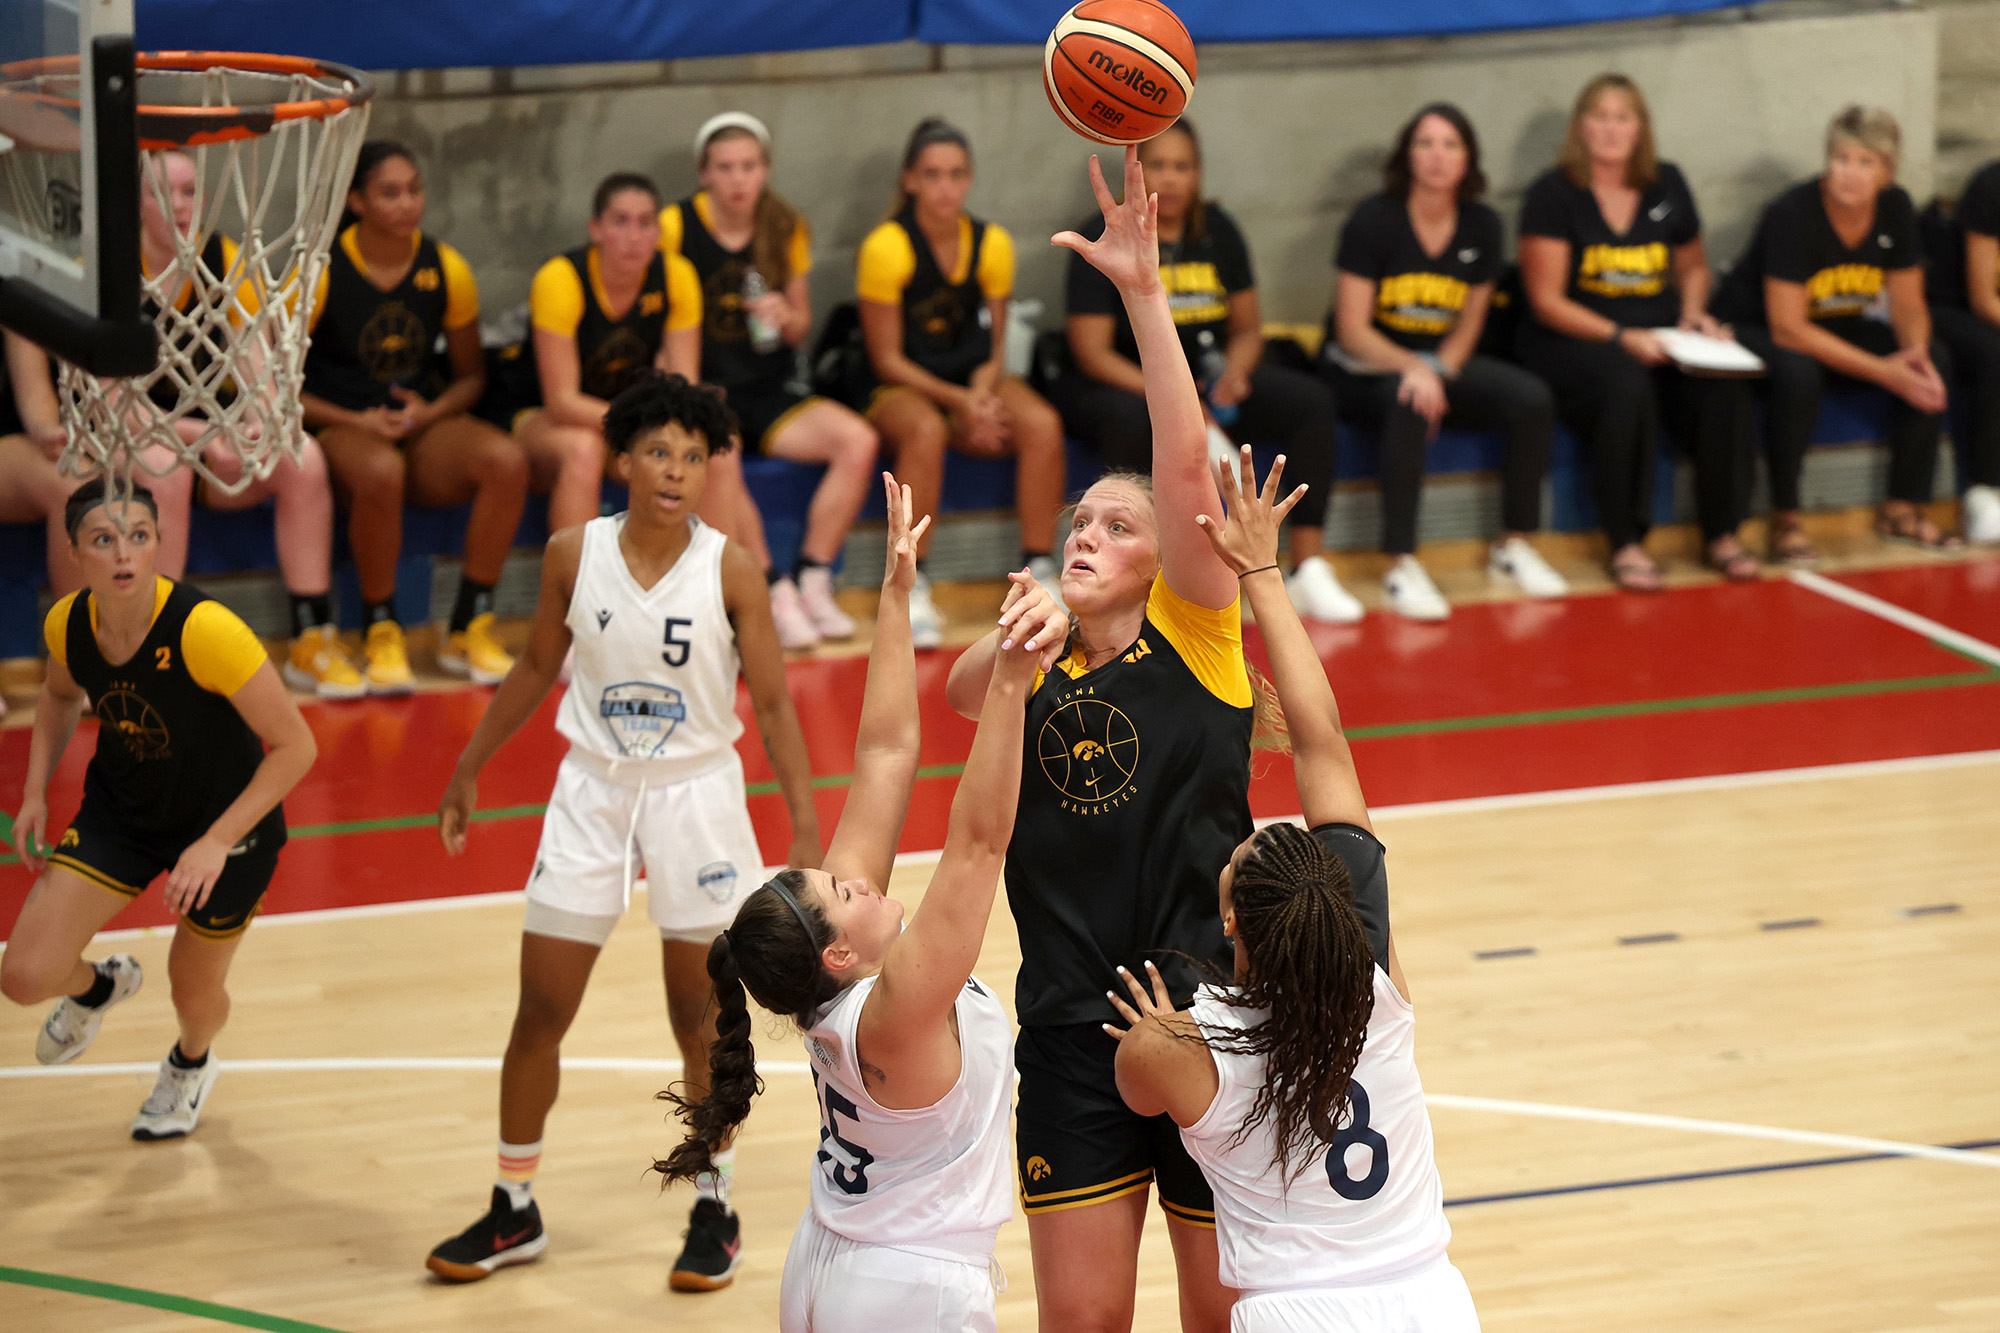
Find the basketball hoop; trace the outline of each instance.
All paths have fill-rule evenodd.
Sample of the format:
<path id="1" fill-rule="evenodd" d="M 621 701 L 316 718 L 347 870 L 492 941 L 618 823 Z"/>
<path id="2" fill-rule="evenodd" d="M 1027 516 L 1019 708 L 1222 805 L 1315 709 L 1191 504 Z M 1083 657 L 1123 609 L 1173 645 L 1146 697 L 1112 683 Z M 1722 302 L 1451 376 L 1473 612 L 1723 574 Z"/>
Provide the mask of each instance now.
<path id="1" fill-rule="evenodd" d="M 138 55 L 140 194 L 155 206 L 155 263 L 163 241 L 172 254 L 140 283 L 159 336 L 159 361 L 151 372 L 129 378 L 98 378 L 66 362 L 60 368 L 60 404 L 68 441 L 59 466 L 70 476 L 103 471 L 124 485 L 140 472 L 157 477 L 185 465 L 222 492 L 238 493 L 304 448 L 300 399 L 312 306 L 367 124 L 373 84 L 366 74 L 340 65 L 301 58 L 226 52 L 164 52 Z M 28 146 L 58 151 L 78 143 L 78 59 L 57 57 L 0 66 L 0 132 Z M 26 155 L 0 155 L 0 191 L 30 214 L 24 191 L 48 191 Z M 182 153 L 194 163 L 193 206 L 177 220 L 166 157 Z M 219 476 L 208 455 L 223 451 L 242 462 Z M 226 263 L 217 236 L 234 244 Z"/>

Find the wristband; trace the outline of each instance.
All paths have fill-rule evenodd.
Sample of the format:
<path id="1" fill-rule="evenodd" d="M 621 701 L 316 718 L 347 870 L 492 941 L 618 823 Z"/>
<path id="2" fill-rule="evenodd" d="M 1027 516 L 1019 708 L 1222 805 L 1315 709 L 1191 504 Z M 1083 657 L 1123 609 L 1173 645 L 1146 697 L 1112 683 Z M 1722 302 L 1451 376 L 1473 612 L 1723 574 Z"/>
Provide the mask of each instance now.
<path id="1" fill-rule="evenodd" d="M 1254 574 L 1275 570 L 1281 567 L 1276 563 L 1244 572 L 1238 575 L 1239 581 Z"/>

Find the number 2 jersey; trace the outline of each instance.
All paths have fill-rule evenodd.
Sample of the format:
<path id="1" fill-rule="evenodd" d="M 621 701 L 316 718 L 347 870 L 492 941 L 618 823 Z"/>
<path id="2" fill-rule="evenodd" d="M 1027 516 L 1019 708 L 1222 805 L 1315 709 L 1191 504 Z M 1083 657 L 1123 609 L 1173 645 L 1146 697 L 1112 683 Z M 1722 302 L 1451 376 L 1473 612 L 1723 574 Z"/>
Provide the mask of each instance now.
<path id="1" fill-rule="evenodd" d="M 730 752 L 744 728 L 736 709 L 740 657 L 721 587 L 721 559 L 728 542 L 720 532 L 691 517 L 689 544 L 671 568 L 649 589 L 642 589 L 631 573 L 619 544 L 625 513 L 588 521 L 566 621 L 575 645 L 572 679 L 558 711 L 557 728 L 577 752 L 652 780 L 676 780 L 704 771 Z"/>
<path id="2" fill-rule="evenodd" d="M 898 1110 L 882 1107 L 869 1095 L 859 1068 L 855 1031 L 876 977 L 859 980 L 824 1007 L 804 1038 L 822 1119 L 809 1200 L 815 1218 L 828 1229 L 851 1240 L 917 1253 L 983 1261 L 991 1256 L 1001 1226 L 1013 1215 L 1013 1180 L 1008 1126 L 1013 1089 L 1013 1028 L 998 998 L 974 977 L 961 990 L 955 1004 L 961 1060 L 960 1074 L 952 1089 L 930 1107 Z"/>

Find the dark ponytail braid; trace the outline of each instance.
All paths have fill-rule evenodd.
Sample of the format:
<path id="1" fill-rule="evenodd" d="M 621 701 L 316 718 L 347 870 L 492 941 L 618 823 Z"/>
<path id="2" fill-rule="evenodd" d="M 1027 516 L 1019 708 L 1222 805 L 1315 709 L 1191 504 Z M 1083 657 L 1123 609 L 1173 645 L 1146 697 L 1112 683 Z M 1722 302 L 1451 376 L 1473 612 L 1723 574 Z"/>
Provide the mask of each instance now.
<path id="1" fill-rule="evenodd" d="M 1275 1163 L 1287 1181 L 1293 1180 L 1336 1135 L 1373 1011 L 1375 959 L 1355 904 L 1346 865 L 1297 824 L 1279 823 L 1258 832 L 1238 862 L 1230 887 L 1238 937 L 1248 957 L 1248 974 L 1238 980 L 1230 1002 L 1244 1009 L 1269 1011 L 1264 1021 L 1247 1031 L 1202 1034 L 1211 1048 L 1263 1057 L 1267 1074 L 1249 1113 L 1229 1143 L 1239 1146 L 1261 1122 L 1274 1123 Z"/>
<path id="2" fill-rule="evenodd" d="M 686 1127 L 687 1138 L 653 1166 L 667 1183 L 694 1178 L 713 1169 L 712 1155 L 722 1150 L 749 1113 L 751 1102 L 764 1086 L 756 1072 L 748 998 L 767 1010 L 791 1015 L 802 1028 L 810 1025 L 818 1008 L 839 994 L 842 984 L 826 971 L 819 955 L 835 935 L 801 871 L 787 869 L 746 898 L 731 926 L 713 941 L 706 961 L 717 1003 L 717 1032 L 710 1049 L 709 1090 L 698 1102 L 687 1099 L 684 1083 L 657 1094 L 657 1099 L 669 1102 Z"/>

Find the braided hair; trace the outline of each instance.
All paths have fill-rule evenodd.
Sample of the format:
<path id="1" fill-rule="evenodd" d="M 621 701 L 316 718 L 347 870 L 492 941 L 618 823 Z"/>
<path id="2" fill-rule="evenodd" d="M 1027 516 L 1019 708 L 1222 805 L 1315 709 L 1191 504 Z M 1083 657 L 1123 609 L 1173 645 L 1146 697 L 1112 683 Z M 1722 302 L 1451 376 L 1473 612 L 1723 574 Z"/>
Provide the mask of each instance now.
<path id="1" fill-rule="evenodd" d="M 802 1029 L 810 1026 L 817 1009 L 840 993 L 843 985 L 826 970 L 820 955 L 837 933 L 808 887 L 805 872 L 788 868 L 748 896 L 730 926 L 712 941 L 706 964 L 716 995 L 717 1033 L 710 1049 L 709 1090 L 698 1102 L 686 1097 L 684 1083 L 657 1094 L 685 1124 L 687 1138 L 653 1166 L 666 1183 L 694 1178 L 713 1169 L 713 1159 L 748 1115 L 752 1099 L 764 1089 L 756 1070 L 747 997 L 774 1013 L 790 1014 Z"/>
<path id="2" fill-rule="evenodd" d="M 1263 1058 L 1267 1076 L 1230 1144 L 1238 1147 L 1267 1119 L 1274 1125 L 1275 1162 L 1287 1182 L 1297 1177 L 1322 1144 L 1332 1141 L 1347 1107 L 1349 1083 L 1364 1044 L 1374 1001 L 1374 954 L 1352 897 L 1352 885 L 1345 864 L 1299 825 L 1281 822 L 1258 831 L 1238 860 L 1230 890 L 1238 937 L 1248 958 L 1248 970 L 1227 993 L 1228 1003 L 1243 1009 L 1269 1011 L 1263 1021 L 1249 1030 L 1202 1034 L 1209 1047 Z"/>

